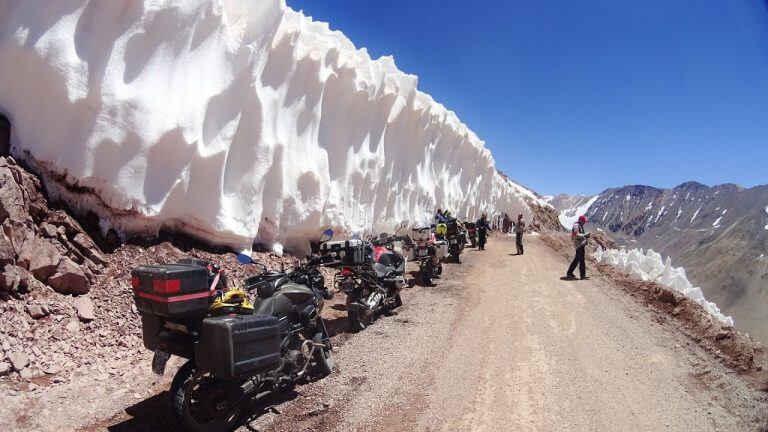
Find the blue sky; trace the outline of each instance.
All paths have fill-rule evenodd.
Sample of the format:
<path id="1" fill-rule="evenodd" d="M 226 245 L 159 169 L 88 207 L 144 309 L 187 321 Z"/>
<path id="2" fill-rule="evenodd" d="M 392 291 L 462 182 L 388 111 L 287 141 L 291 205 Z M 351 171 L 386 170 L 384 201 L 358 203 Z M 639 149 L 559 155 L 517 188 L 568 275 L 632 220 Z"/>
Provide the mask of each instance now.
<path id="1" fill-rule="evenodd" d="M 345 33 L 359 47 L 366 47 L 373 57 L 392 54 L 400 70 L 419 76 L 419 88 L 452 110 L 487 143 L 502 172 L 543 194 L 568 193 L 596 193 L 609 187 L 640 183 L 669 188 L 691 179 L 710 185 L 730 182 L 748 186 L 768 183 L 768 3 L 758 0 L 599 0 L 559 1 L 502 0 L 469 2 L 464 0 L 286 0 L 290 6 Z"/>

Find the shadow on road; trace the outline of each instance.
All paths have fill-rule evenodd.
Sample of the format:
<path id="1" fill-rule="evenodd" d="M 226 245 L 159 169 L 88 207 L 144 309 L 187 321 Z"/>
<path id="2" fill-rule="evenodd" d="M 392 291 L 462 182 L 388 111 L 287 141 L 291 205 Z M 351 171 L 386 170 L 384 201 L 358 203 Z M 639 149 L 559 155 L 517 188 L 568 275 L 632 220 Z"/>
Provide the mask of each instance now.
<path id="1" fill-rule="evenodd" d="M 168 391 L 164 391 L 127 408 L 125 412 L 130 418 L 121 422 L 107 427 L 109 432 L 139 432 L 154 431 L 173 432 L 180 431 L 173 420 L 171 411 Z M 269 393 L 256 399 L 245 402 L 244 414 L 241 418 L 239 426 L 255 432 L 248 424 L 264 414 L 275 409 L 274 407 L 297 398 L 299 393 L 294 390 L 285 390 L 279 392 Z M 308 381 L 315 381 L 320 377 L 312 377 Z"/>

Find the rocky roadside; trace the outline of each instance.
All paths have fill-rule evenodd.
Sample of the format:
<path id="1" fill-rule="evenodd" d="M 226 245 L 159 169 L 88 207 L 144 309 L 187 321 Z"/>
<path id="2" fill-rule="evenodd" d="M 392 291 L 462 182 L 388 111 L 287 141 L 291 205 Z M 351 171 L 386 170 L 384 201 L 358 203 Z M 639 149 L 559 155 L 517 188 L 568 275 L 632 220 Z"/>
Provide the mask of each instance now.
<path id="1" fill-rule="evenodd" d="M 41 181 L 9 157 L 1 157 L 0 165 L 0 269 L 0 366 L 0 430 L 34 429 L 45 430 L 52 425 L 41 413 L 67 408 L 70 419 L 65 428 L 74 428 L 88 419 L 89 413 L 101 402 L 108 415 L 126 405 L 103 403 L 103 399 L 124 394 L 132 398 L 145 396 L 159 380 L 150 374 L 149 355 L 142 345 L 140 317 L 133 303 L 129 272 L 137 265 L 175 262 L 182 258 L 199 258 L 219 263 L 230 280 L 239 281 L 257 270 L 254 266 L 240 266 L 232 252 L 211 250 L 186 238 L 171 238 L 153 243 L 122 245 L 109 252 L 102 250 L 81 225 L 64 210 L 48 202 Z M 291 266 L 295 259 L 289 256 L 279 257 L 272 253 L 255 253 L 254 258 L 272 269 Z M 76 403 L 72 406 L 60 405 L 62 400 Z"/>

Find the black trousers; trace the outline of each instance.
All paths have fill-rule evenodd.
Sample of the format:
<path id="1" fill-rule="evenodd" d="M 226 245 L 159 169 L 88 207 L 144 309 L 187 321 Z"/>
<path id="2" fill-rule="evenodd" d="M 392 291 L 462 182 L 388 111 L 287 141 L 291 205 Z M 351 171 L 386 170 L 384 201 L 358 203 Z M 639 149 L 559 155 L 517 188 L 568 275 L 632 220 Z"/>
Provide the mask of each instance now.
<path id="1" fill-rule="evenodd" d="M 576 249 L 576 254 L 568 269 L 567 275 L 572 276 L 575 269 L 578 264 L 579 267 L 580 277 L 586 277 L 585 251 L 585 247 L 582 246 Z"/>
<path id="2" fill-rule="evenodd" d="M 522 237 L 523 239 L 523 233 L 516 233 L 516 241 L 517 253 L 522 255 L 524 251 Z"/>

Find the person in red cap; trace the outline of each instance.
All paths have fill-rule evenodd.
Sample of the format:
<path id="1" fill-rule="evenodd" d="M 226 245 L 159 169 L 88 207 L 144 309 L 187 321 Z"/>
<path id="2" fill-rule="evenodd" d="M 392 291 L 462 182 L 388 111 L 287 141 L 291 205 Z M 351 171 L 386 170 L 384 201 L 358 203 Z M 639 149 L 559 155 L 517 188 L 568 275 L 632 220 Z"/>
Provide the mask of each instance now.
<path id="1" fill-rule="evenodd" d="M 572 240 L 576 249 L 576 254 L 569 267 L 566 276 L 567 279 L 576 279 L 573 273 L 577 265 L 579 266 L 580 277 L 582 280 L 587 278 L 586 274 L 585 253 L 585 247 L 590 237 L 590 233 L 585 233 L 584 226 L 586 224 L 587 220 L 586 216 L 580 215 L 577 223 L 573 225 L 571 234 Z"/>

